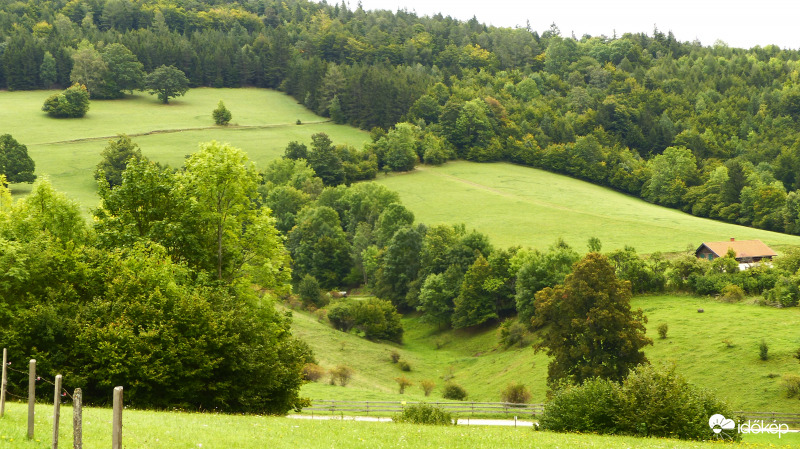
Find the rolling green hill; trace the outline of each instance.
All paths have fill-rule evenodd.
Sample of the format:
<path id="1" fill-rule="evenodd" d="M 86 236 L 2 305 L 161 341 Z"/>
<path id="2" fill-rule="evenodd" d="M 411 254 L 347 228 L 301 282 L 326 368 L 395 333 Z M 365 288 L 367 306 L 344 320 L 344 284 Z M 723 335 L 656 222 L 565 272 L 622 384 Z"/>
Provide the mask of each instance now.
<path id="1" fill-rule="evenodd" d="M 465 387 L 472 401 L 499 401 L 502 389 L 512 382 L 521 381 L 531 389 L 534 402 L 544 402 L 546 390 L 547 357 L 528 348 L 503 349 L 499 344 L 495 326 L 475 331 L 441 331 L 421 323 L 415 317 L 406 317 L 403 322 L 406 332 L 403 345 L 370 342 L 355 335 L 342 333 L 318 322 L 314 316 L 303 312 L 294 312 L 293 331 L 312 346 L 322 366 L 329 368 L 344 363 L 356 370 L 353 379 L 347 387 L 331 386 L 325 381 L 305 385 L 302 392 L 313 399 L 368 400 L 419 400 L 424 398 L 418 384 L 423 378 L 435 381 L 437 386 L 432 396 L 441 400 L 441 387 L 447 377 Z M 682 296 L 647 296 L 634 299 L 633 307 L 643 309 L 648 319 L 648 335 L 655 342 L 644 351 L 652 363 L 674 363 L 678 371 L 692 383 L 712 390 L 739 410 L 797 412 L 799 400 L 786 398 L 780 383 L 782 374 L 800 374 L 800 364 L 793 356 L 800 347 L 800 308 L 778 309 L 741 303 L 737 304 L 722 303 L 712 299 Z M 404 373 L 389 359 L 394 349 L 412 366 L 412 372 Z M 404 374 L 416 383 L 402 396 L 398 394 L 395 379 Z M 759 360 L 759 345 L 762 340 L 768 342 L 770 355 L 767 361 Z M 668 339 L 659 339 L 656 329 L 661 322 L 669 325 Z M 705 313 L 696 312 L 701 307 Z"/>
<path id="2" fill-rule="evenodd" d="M 442 223 L 462 223 L 488 235 L 494 244 L 503 247 L 518 245 L 544 249 L 560 237 L 577 249 L 585 250 L 588 237 L 599 237 L 605 251 L 630 245 L 640 252 L 677 252 L 697 248 L 702 241 L 719 241 L 734 237 L 738 239 L 759 239 L 774 246 L 800 245 L 800 237 L 750 228 L 697 217 L 675 210 L 658 206 L 618 192 L 569 177 L 539 170 L 505 163 L 476 163 L 457 161 L 438 167 L 421 167 L 412 172 L 377 178 L 379 182 L 398 192 L 404 205 L 415 213 L 417 221 L 432 225 Z"/>
<path id="3" fill-rule="evenodd" d="M 154 96 L 141 93 L 120 100 L 92 101 L 87 117 L 80 119 L 52 119 L 41 111 L 42 103 L 53 91 L 0 92 L 0 133 L 10 133 L 17 140 L 26 145 L 36 164 L 36 175 L 49 177 L 55 187 L 80 203 L 87 212 L 97 205 L 96 185 L 92 173 L 109 138 L 121 133 L 129 134 L 141 148 L 143 154 L 156 161 L 174 166 L 181 165 L 185 156 L 196 151 L 200 142 L 216 140 L 241 148 L 260 166 L 282 155 L 287 143 L 294 140 L 309 143 L 311 134 L 326 132 L 336 144 L 349 144 L 360 148 L 369 138 L 368 134 L 355 128 L 326 122 L 325 118 L 317 116 L 285 94 L 267 89 L 221 89 L 202 88 L 193 90 L 163 106 Z M 225 127 L 215 126 L 211 114 L 220 98 L 233 113 L 232 125 Z M 14 194 L 25 194 L 31 189 L 29 184 L 12 185 Z M 298 119 L 303 125 L 295 125 Z"/>

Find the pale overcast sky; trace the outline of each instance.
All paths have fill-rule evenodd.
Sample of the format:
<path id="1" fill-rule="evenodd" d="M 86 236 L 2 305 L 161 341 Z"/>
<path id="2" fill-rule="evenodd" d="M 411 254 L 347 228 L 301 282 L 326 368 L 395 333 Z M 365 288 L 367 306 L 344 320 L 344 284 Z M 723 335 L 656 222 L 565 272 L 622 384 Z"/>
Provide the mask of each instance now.
<path id="1" fill-rule="evenodd" d="M 747 48 L 774 44 L 782 48 L 800 48 L 800 2 L 787 0 L 665 0 L 661 1 L 643 0 L 534 0 L 526 1 L 504 0 L 469 0 L 459 1 L 437 0 L 361 0 L 364 9 L 406 9 L 422 16 L 440 12 L 460 20 L 469 20 L 474 14 L 480 22 L 506 27 L 525 26 L 528 19 L 532 29 L 541 33 L 555 22 L 565 37 L 574 33 L 579 39 L 583 34 L 612 36 L 615 30 L 619 36 L 626 32 L 644 32 L 651 36 L 654 26 L 665 33 L 671 30 L 679 41 L 693 41 L 697 38 L 704 46 L 713 45 L 718 38 L 730 46 Z M 351 9 L 355 9 L 358 0 L 346 0 Z M 340 3 L 342 0 L 328 0 L 329 4 Z"/>

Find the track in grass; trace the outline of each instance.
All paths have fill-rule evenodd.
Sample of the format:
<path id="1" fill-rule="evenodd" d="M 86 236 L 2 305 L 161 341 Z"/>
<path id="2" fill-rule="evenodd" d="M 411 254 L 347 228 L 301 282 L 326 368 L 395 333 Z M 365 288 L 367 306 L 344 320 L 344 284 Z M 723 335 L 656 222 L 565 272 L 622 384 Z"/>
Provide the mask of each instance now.
<path id="1" fill-rule="evenodd" d="M 422 167 L 410 173 L 379 177 L 378 181 L 399 193 L 403 203 L 415 213 L 417 221 L 432 225 L 442 223 L 465 223 L 468 229 L 474 228 L 488 235 L 494 244 L 503 247 L 518 245 L 544 249 L 560 237 L 579 251 L 585 250 L 589 237 L 599 237 L 605 251 L 629 245 L 644 253 L 684 251 L 698 247 L 701 242 L 725 240 L 731 237 L 742 239 L 760 239 L 768 244 L 777 246 L 800 245 L 800 237 L 760 230 L 697 217 L 675 210 L 658 206 L 618 192 L 568 177 L 531 168 L 502 163 L 474 163 L 459 161 L 436 167 Z"/>

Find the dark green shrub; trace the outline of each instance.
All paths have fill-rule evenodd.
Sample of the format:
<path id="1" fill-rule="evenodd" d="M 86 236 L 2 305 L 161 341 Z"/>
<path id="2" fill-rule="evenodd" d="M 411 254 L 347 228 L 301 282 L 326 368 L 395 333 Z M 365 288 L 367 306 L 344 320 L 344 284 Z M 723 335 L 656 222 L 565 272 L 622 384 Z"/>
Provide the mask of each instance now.
<path id="1" fill-rule="evenodd" d="M 394 350 L 390 353 L 390 358 L 393 364 L 394 363 L 398 363 L 401 357 L 398 351 Z"/>
<path id="2" fill-rule="evenodd" d="M 709 417 L 715 414 L 733 417 L 732 410 L 724 403 L 718 400 L 707 390 L 696 388 L 676 373 L 674 367 L 664 368 L 643 365 L 636 368 L 621 385 L 621 406 L 617 415 L 617 429 L 623 433 L 645 437 L 660 437 L 697 440 L 710 439 L 713 434 L 709 427 Z"/>
<path id="3" fill-rule="evenodd" d="M 539 421 L 540 429 L 561 432 L 588 432 L 601 434 L 617 432 L 616 414 L 620 409 L 621 400 L 620 386 L 615 382 L 603 379 L 592 379 L 587 381 L 581 386 L 567 386 L 556 391 L 552 398 L 546 405 Z"/>
<path id="4" fill-rule="evenodd" d="M 745 295 L 744 291 L 740 286 L 733 284 L 729 284 L 724 287 L 721 292 L 720 297 L 721 300 L 727 302 L 739 302 L 743 300 Z"/>
<path id="5" fill-rule="evenodd" d="M 708 391 L 694 387 L 675 373 L 674 368 L 660 369 L 647 365 L 639 365 L 621 384 L 599 379 L 589 380 L 581 386 L 569 386 L 557 392 L 546 406 L 539 425 L 544 429 L 558 431 L 626 434 L 647 437 L 660 437 L 699 440 L 711 439 L 714 435 L 708 424 L 709 417 L 715 414 L 733 415 L 727 405 L 714 398 Z M 739 439 L 738 434 L 733 433 L 732 437 Z"/>
<path id="6" fill-rule="evenodd" d="M 791 277 L 783 277 L 779 278 L 772 289 L 765 292 L 764 296 L 766 300 L 775 303 L 777 303 L 785 307 L 792 307 L 798 305 L 798 301 L 800 298 L 800 277 L 793 276 Z"/>
<path id="7" fill-rule="evenodd" d="M 231 112 L 225 106 L 222 100 L 220 100 L 216 108 L 212 111 L 212 115 L 216 125 L 227 125 L 232 118 Z"/>
<path id="8" fill-rule="evenodd" d="M 411 367 L 409 363 L 405 361 L 400 361 L 399 360 L 398 365 L 402 372 L 403 371 L 407 372 L 411 371 Z"/>
<path id="9" fill-rule="evenodd" d="M 355 317 L 352 302 L 347 300 L 342 301 L 338 301 L 330 305 L 327 316 L 331 324 L 334 328 L 344 332 L 349 332 L 355 324 Z"/>
<path id="10" fill-rule="evenodd" d="M 667 338 L 668 328 L 668 324 L 666 323 L 662 323 L 658 325 L 657 329 L 659 336 L 662 340 Z"/>
<path id="11" fill-rule="evenodd" d="M 449 383 L 445 385 L 444 390 L 442 395 L 444 399 L 457 400 L 465 400 L 467 397 L 467 393 L 465 389 L 461 386 L 457 384 L 453 383 Z"/>
<path id="12" fill-rule="evenodd" d="M 515 320 L 504 320 L 498 331 L 499 333 L 500 342 L 507 348 L 517 345 L 522 346 L 526 346 L 528 343 L 528 334 L 526 326 Z"/>
<path id="13" fill-rule="evenodd" d="M 404 408 L 402 413 L 394 417 L 393 421 L 399 423 L 424 424 L 429 425 L 450 425 L 454 424 L 451 414 L 439 407 L 422 403 L 409 405 Z"/>
<path id="14" fill-rule="evenodd" d="M 373 298 L 364 301 L 354 301 L 354 310 L 355 324 L 356 328 L 364 333 L 364 337 L 371 340 L 387 340 L 400 343 L 402 340 L 403 330 L 400 318 L 401 318 L 394 305 L 390 301 Z"/>
<path id="15" fill-rule="evenodd" d="M 52 95 L 45 100 L 42 110 L 52 117 L 61 118 L 79 118 L 84 116 L 89 108 L 89 94 L 85 86 L 77 83 L 60 93 Z"/>
<path id="16" fill-rule="evenodd" d="M 297 292 L 303 304 L 307 308 L 311 306 L 318 308 L 321 308 L 327 305 L 326 297 L 322 293 L 319 284 L 316 279 L 316 278 L 311 275 L 307 274 L 301 280 L 298 286 Z"/>
<path id="17" fill-rule="evenodd" d="M 511 383 L 502 391 L 501 397 L 503 402 L 519 404 L 524 404 L 529 402 L 531 398 L 531 394 L 528 388 L 524 384 L 518 383 Z"/>
<path id="18" fill-rule="evenodd" d="M 768 351 L 769 351 L 769 347 L 768 343 L 764 340 L 763 339 L 759 346 L 759 358 L 763 361 L 764 361 L 768 360 L 769 356 Z"/>

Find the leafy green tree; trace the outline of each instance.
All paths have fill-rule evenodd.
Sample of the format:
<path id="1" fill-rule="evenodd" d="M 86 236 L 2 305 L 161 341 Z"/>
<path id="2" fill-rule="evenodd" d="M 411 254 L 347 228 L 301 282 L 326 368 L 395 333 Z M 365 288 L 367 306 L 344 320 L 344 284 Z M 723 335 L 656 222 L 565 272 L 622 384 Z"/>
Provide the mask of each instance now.
<path id="1" fill-rule="evenodd" d="M 40 79 L 44 88 L 49 89 L 56 83 L 58 78 L 56 61 L 52 54 L 48 51 L 45 51 L 40 69 Z"/>
<path id="2" fill-rule="evenodd" d="M 286 147 L 284 156 L 289 159 L 297 160 L 298 159 L 308 159 L 308 150 L 306 145 L 302 143 L 296 141 L 292 141 Z"/>
<path id="3" fill-rule="evenodd" d="M 345 183 L 345 173 L 342 166 L 342 162 L 336 153 L 331 141 L 327 134 L 323 133 L 317 133 L 312 136 L 311 149 L 308 154 L 308 163 L 318 177 L 322 179 L 325 185 L 334 186 Z"/>
<path id="4" fill-rule="evenodd" d="M 398 230 L 404 227 L 411 226 L 414 222 L 414 214 L 404 206 L 398 203 L 392 203 L 385 207 L 380 214 L 375 227 L 375 231 L 377 243 L 381 246 L 385 246 L 391 239 Z"/>
<path id="5" fill-rule="evenodd" d="M 454 312 L 452 318 L 452 324 L 455 329 L 480 325 L 490 320 L 498 318 L 492 296 L 485 288 L 486 281 L 491 278 L 491 268 L 483 255 L 479 255 L 475 261 L 465 274 L 458 297 L 454 300 Z"/>
<path id="6" fill-rule="evenodd" d="M 230 121 L 232 117 L 231 113 L 225 106 L 222 100 L 220 100 L 217 106 L 213 111 L 212 114 L 215 124 L 220 125 L 227 125 Z"/>
<path id="7" fill-rule="evenodd" d="M 441 274 L 437 273 L 432 274 L 426 277 L 423 283 L 419 296 L 419 303 L 417 306 L 417 310 L 423 313 L 421 320 L 441 326 L 451 324 L 454 307 L 454 300 L 458 294 L 459 289 L 463 275 L 455 266 L 451 266 L 448 270 Z"/>
<path id="8" fill-rule="evenodd" d="M 379 297 L 390 299 L 400 310 L 416 307 L 416 300 L 409 301 L 409 292 L 414 293 L 413 288 L 416 284 L 419 268 L 419 257 L 424 231 L 418 227 L 404 227 L 397 231 L 389 242 L 384 253 L 381 267 L 377 277 L 376 293 Z"/>
<path id="9" fill-rule="evenodd" d="M 101 98 L 121 98 L 124 92 L 131 92 L 142 87 L 144 79 L 144 74 L 143 65 L 129 49 L 120 43 L 113 43 L 103 47 L 100 51 L 100 55 L 107 69 L 100 84 L 96 90 L 91 92 L 94 97 Z"/>
<path id="10" fill-rule="evenodd" d="M 73 62 L 69 80 L 74 84 L 83 85 L 92 97 L 96 96 L 95 91 L 99 90 L 108 71 L 108 67 L 98 50 L 89 42 L 84 40 L 72 55 Z"/>
<path id="11" fill-rule="evenodd" d="M 605 257 L 597 253 L 591 253 L 575 265 L 573 272 L 566 277 L 563 285 L 544 289 L 536 294 L 536 314 L 534 321 L 537 326 L 549 326 L 542 332 L 542 340 L 535 345 L 537 351 L 545 350 L 552 359 L 548 367 L 548 384 L 553 386 L 562 381 L 578 384 L 595 377 L 617 381 L 624 379 L 632 368 L 647 361 L 642 349 L 653 341 L 644 335 L 646 319 L 641 310 L 632 311 L 630 307 L 631 290 L 628 282 L 617 279 L 612 266 Z"/>
<path id="12" fill-rule="evenodd" d="M 164 104 L 168 104 L 169 99 L 184 95 L 188 91 L 189 81 L 185 76 L 184 72 L 174 66 L 170 66 L 162 65 L 146 76 L 144 82 L 145 87 L 151 95 L 157 95 L 158 99 Z"/>
<path id="13" fill-rule="evenodd" d="M 76 202 L 68 198 L 62 193 L 56 191 L 47 179 L 36 181 L 29 196 L 14 204 L 10 212 L 10 238 L 21 241 L 34 241 L 41 235 L 45 235 L 62 244 L 82 244 L 87 240 L 89 233 L 80 208 Z"/>
<path id="14" fill-rule="evenodd" d="M 318 308 L 326 306 L 326 302 L 323 297 L 318 281 L 312 276 L 307 274 L 303 277 L 298 286 L 298 294 L 301 300 L 306 307 L 311 306 Z"/>
<path id="15" fill-rule="evenodd" d="M 17 141 L 9 134 L 0 135 L 0 175 L 5 177 L 5 182 L 18 183 L 24 182 L 29 183 L 33 182 L 36 178 L 34 172 L 35 168 L 35 164 L 28 154 L 27 147 Z"/>
<path id="16" fill-rule="evenodd" d="M 650 179 L 643 185 L 642 196 L 649 201 L 672 207 L 677 207 L 683 204 L 683 197 L 687 192 L 687 186 L 695 180 L 697 167 L 696 158 L 689 149 L 682 147 L 669 147 L 660 155 L 656 156 L 646 164 L 651 173 Z"/>
<path id="17" fill-rule="evenodd" d="M 112 189 L 104 179 L 98 182 L 101 205 L 95 212 L 95 227 L 100 247 L 108 250 L 119 247 L 131 247 L 140 242 L 156 242 L 163 246 L 173 260 L 187 264 L 194 269 L 202 269 L 198 262 L 203 259 L 201 243 L 198 238 L 200 225 L 198 217 L 189 198 L 179 192 L 177 176 L 173 170 L 164 168 L 149 160 L 132 158 L 128 160 L 120 185 Z"/>
<path id="18" fill-rule="evenodd" d="M 259 176 L 254 165 L 240 149 L 212 141 L 201 145 L 200 150 L 189 157 L 185 164 L 185 170 L 179 175 L 180 193 L 191 199 L 195 212 L 203 225 L 198 236 L 204 250 L 204 260 L 200 262 L 208 271 L 215 272 L 218 279 L 230 282 L 245 274 L 251 274 L 265 287 L 278 287 L 288 282 L 285 250 L 275 226 L 275 221 L 268 211 L 257 206 Z"/>
<path id="19" fill-rule="evenodd" d="M 118 186 L 122 184 L 122 175 L 126 168 L 130 159 L 134 158 L 138 160 L 143 159 L 140 148 L 126 135 L 123 134 L 114 139 L 109 140 L 107 145 L 101 153 L 102 159 L 98 164 L 95 171 L 95 178 L 99 180 L 103 178 L 111 188 Z"/>
<path id="20" fill-rule="evenodd" d="M 270 208 L 276 220 L 276 228 L 283 233 L 287 233 L 293 228 L 296 223 L 296 216 L 303 208 L 311 203 L 311 196 L 305 192 L 301 191 L 290 185 L 281 185 L 271 188 L 264 199 L 264 205 Z"/>
<path id="21" fill-rule="evenodd" d="M 84 117 L 89 108 L 89 93 L 84 85 L 75 84 L 58 94 L 53 94 L 45 100 L 42 110 L 52 117 L 61 118 L 77 118 Z"/>
<path id="22" fill-rule="evenodd" d="M 378 155 L 379 167 L 386 167 L 393 171 L 408 171 L 413 169 L 417 160 L 416 147 L 419 128 L 414 125 L 407 123 L 398 123 L 395 127 L 374 144 L 374 150 Z"/>
<path id="23" fill-rule="evenodd" d="M 333 288 L 340 284 L 349 271 L 350 266 L 349 247 L 346 236 L 341 227 L 338 214 L 328 206 L 314 206 L 303 209 L 297 216 L 295 227 L 289 232 L 287 245 L 290 251 L 294 265 L 293 273 L 297 279 L 307 274 L 313 275 L 323 288 Z"/>
<path id="24" fill-rule="evenodd" d="M 515 288 L 515 298 L 519 321 L 530 327 L 532 323 L 532 318 L 536 315 L 535 300 L 536 293 L 547 287 L 554 287 L 563 282 L 565 278 L 572 270 L 573 265 L 580 259 L 580 255 L 560 238 L 544 253 L 536 251 L 529 254 L 517 273 Z"/>

